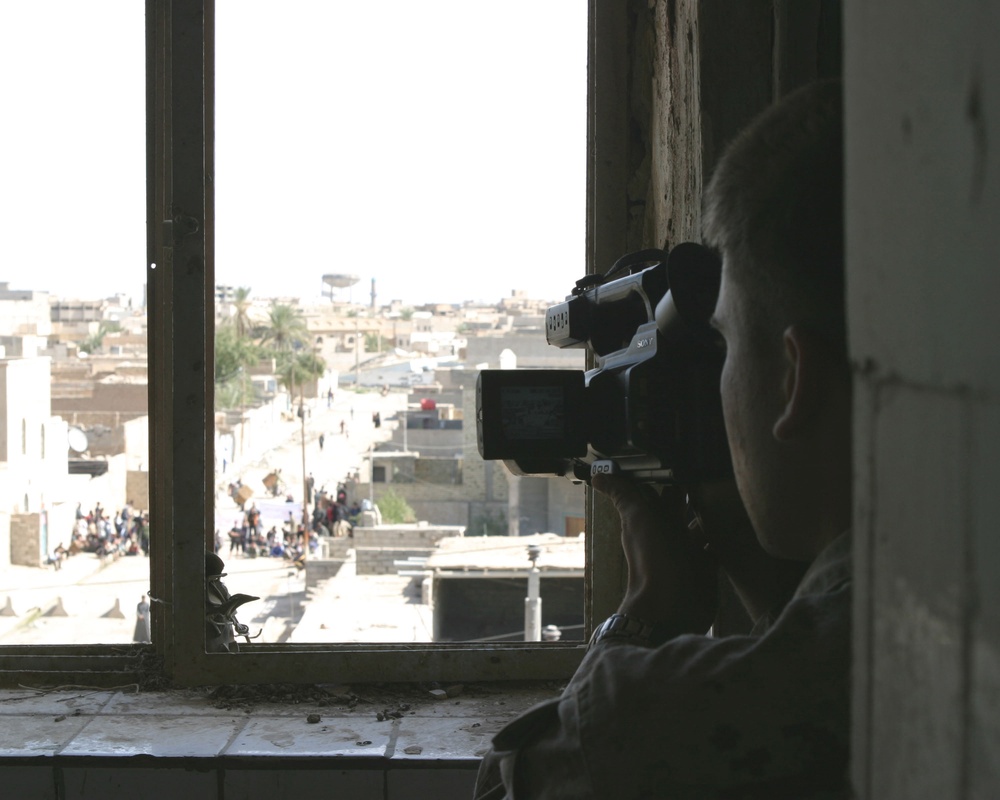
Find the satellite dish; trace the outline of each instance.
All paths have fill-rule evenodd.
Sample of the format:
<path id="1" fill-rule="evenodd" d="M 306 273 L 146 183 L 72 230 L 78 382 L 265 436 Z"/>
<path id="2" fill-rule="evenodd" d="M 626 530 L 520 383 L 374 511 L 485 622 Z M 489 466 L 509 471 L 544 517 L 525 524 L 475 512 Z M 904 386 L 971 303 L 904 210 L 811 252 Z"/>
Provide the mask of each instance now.
<path id="1" fill-rule="evenodd" d="M 88 440 L 84 431 L 78 428 L 69 428 L 67 432 L 67 440 L 69 448 L 78 453 L 82 453 L 86 451 L 88 447 Z"/>

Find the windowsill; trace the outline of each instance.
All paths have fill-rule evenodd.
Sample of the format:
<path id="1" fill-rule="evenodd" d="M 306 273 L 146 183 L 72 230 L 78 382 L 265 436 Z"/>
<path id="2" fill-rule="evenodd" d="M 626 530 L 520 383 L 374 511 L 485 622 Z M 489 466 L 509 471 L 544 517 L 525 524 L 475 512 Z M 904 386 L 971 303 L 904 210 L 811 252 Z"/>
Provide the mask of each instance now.
<path id="1" fill-rule="evenodd" d="M 442 700 L 416 687 L 324 687 L 333 697 L 318 699 L 286 695 L 283 699 L 260 702 L 241 694 L 227 700 L 211 699 L 209 690 L 174 690 L 138 693 L 131 690 L 72 689 L 0 691 L 0 760 L 34 764 L 52 759 L 62 762 L 128 758 L 155 759 L 223 759 L 227 761 L 253 761 L 332 759 L 365 770 L 365 761 L 378 762 L 378 768 L 427 764 L 474 769 L 489 746 L 492 736 L 525 708 L 557 695 L 560 688 L 555 682 L 509 687 L 484 683 L 454 689 Z"/>

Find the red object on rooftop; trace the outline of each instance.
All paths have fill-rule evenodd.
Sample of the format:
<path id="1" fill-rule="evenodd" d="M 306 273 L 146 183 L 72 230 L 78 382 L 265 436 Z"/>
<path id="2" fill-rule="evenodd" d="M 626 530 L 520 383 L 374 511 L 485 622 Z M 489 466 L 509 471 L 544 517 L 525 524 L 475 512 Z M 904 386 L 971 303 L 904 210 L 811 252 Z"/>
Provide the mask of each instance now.
<path id="1" fill-rule="evenodd" d="M 422 398 L 420 401 L 420 406 L 421 410 L 432 410 L 436 409 L 436 400 L 429 398 Z"/>

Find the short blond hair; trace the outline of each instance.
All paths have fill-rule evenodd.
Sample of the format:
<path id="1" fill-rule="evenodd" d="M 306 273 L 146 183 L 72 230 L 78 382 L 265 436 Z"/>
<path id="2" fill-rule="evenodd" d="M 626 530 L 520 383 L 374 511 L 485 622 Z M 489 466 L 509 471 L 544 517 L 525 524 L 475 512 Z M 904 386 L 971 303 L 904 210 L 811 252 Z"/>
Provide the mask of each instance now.
<path id="1" fill-rule="evenodd" d="M 822 81 L 795 91 L 760 115 L 725 149 L 706 191 L 703 221 L 706 242 L 722 254 L 729 276 L 750 292 L 760 313 L 758 322 L 767 326 L 806 322 L 839 346 L 846 348 L 844 267 L 842 87 L 839 81 Z"/>

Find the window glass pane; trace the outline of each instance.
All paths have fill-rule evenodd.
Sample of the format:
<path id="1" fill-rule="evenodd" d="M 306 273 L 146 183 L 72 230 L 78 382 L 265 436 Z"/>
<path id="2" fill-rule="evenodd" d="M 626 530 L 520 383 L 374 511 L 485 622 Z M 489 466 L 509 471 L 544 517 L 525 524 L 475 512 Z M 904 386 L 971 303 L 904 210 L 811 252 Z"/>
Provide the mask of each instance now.
<path id="1" fill-rule="evenodd" d="M 564 640 L 583 637 L 583 490 L 564 479 L 512 478 L 499 462 L 482 462 L 476 446 L 475 383 L 480 367 L 583 367 L 583 352 L 545 345 L 544 309 L 565 297 L 585 271 L 586 1 L 485 3 L 441 2 L 338 3 L 298 0 L 279 5 L 253 0 L 218 0 L 216 32 L 216 529 L 230 591 L 261 596 L 237 615 L 265 642 L 524 640 L 532 544 L 539 544 L 541 624 L 558 626 Z M 303 570 L 295 563 L 298 526 L 320 530 Z"/>
<path id="2" fill-rule="evenodd" d="M 42 3 L 4 3 L 0 8 L 0 105 L 4 110 L 4 142 L 0 152 L 0 229 L 6 268 L 0 278 L 0 403 L 7 410 L 0 423 L 0 643 L 126 643 L 146 636 L 144 625 L 137 624 L 137 608 L 149 585 L 148 534 L 140 519 L 148 506 L 145 280 L 144 11 L 143 3 L 52 0 Z"/>

